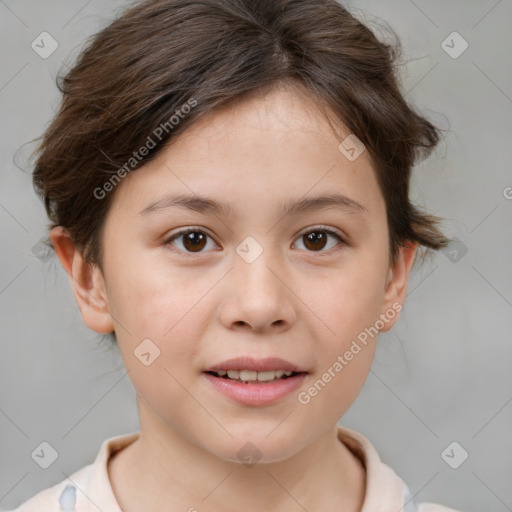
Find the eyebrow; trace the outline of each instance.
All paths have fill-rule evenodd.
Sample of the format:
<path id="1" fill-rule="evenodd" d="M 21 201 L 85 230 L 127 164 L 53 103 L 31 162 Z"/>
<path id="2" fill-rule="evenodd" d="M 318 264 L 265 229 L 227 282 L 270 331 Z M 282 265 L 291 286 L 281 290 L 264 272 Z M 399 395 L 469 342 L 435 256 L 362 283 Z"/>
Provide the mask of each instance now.
<path id="1" fill-rule="evenodd" d="M 183 208 L 206 214 L 219 214 L 227 216 L 232 215 L 232 209 L 228 204 L 219 202 L 211 198 L 195 195 L 182 194 L 176 195 L 171 194 L 163 197 L 152 202 L 140 211 L 138 215 L 145 216 L 151 213 L 168 209 L 175 207 Z M 281 205 L 281 214 L 284 216 L 289 216 L 311 211 L 328 208 L 341 210 L 350 213 L 367 215 L 368 211 L 364 206 L 352 199 L 342 194 L 327 194 L 319 196 L 292 200 L 285 204 Z"/>

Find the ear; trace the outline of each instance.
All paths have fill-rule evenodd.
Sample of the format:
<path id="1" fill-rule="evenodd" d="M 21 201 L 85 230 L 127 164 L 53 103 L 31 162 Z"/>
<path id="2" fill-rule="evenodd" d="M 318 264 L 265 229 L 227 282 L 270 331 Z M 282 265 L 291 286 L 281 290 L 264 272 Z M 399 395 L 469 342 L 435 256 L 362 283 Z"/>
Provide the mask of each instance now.
<path id="1" fill-rule="evenodd" d="M 400 246 L 396 263 L 392 266 L 390 266 L 386 282 L 382 313 L 388 318 L 380 332 L 385 332 L 391 329 L 398 319 L 400 315 L 394 315 L 391 319 L 386 315 L 386 311 L 400 311 L 405 300 L 409 275 L 414 261 L 418 246 L 417 242 L 406 241 L 406 247 Z M 400 308 L 397 310 L 397 304 L 400 304 Z"/>
<path id="2" fill-rule="evenodd" d="M 81 253 L 72 242 L 68 231 L 60 225 L 51 230 L 50 235 L 52 243 L 63 267 L 70 278 L 71 283 L 77 303 L 81 312 L 84 323 L 91 329 L 99 333 L 108 333 L 114 331 L 114 324 L 108 310 L 107 296 L 104 279 L 100 269 L 96 265 L 92 265 L 85 262 Z"/>

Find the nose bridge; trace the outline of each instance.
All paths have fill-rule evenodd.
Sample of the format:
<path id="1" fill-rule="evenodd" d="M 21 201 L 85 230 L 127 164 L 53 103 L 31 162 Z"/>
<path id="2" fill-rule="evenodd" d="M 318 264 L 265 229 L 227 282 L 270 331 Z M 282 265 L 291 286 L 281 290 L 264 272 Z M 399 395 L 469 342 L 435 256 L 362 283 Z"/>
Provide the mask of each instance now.
<path id="1" fill-rule="evenodd" d="M 281 294 L 280 291 L 282 283 L 275 274 L 279 275 L 282 264 L 277 256 L 278 252 L 271 247 L 266 242 L 271 238 L 258 237 L 260 241 L 252 236 L 247 236 L 236 248 L 235 267 L 234 269 L 237 282 L 243 285 L 247 291 L 252 290 L 253 293 L 261 293 L 268 294 L 270 299 L 275 295 Z"/>
<path id="2" fill-rule="evenodd" d="M 255 330 L 261 330 L 274 324 L 290 323 L 294 318 L 293 306 L 282 276 L 283 263 L 278 258 L 279 251 L 266 247 L 252 236 L 248 236 L 237 246 L 233 261 L 232 280 L 229 286 L 234 288 L 228 290 L 229 299 L 228 318 L 223 318 L 230 323 L 242 323 L 251 325 Z"/>

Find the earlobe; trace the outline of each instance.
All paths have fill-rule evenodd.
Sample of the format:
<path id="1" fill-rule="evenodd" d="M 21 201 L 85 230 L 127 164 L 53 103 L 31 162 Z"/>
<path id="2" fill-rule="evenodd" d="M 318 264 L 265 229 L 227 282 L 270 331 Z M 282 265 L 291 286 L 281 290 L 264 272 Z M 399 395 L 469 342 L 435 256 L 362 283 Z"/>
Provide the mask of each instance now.
<path id="1" fill-rule="evenodd" d="M 103 276 L 99 268 L 84 261 L 82 253 L 72 242 L 68 231 L 61 226 L 57 226 L 50 232 L 50 237 L 58 257 L 63 267 L 70 279 L 74 294 L 85 324 L 94 331 L 101 333 L 108 333 L 114 331 L 114 325 L 108 309 L 108 300 Z"/>

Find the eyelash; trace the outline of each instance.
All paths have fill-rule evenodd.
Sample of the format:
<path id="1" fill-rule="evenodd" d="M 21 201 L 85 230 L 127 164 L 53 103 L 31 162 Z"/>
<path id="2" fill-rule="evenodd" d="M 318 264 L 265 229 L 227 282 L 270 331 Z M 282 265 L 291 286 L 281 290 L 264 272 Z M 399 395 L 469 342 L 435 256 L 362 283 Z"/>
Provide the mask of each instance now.
<path id="1" fill-rule="evenodd" d="M 336 237 L 340 243 L 336 247 L 328 250 L 312 251 L 306 251 L 306 252 L 322 254 L 323 253 L 336 253 L 341 250 L 348 244 L 340 234 L 340 233 L 322 225 L 314 226 L 303 232 L 298 235 L 297 240 L 313 232 L 321 232 Z M 172 235 L 164 241 L 164 245 L 168 245 L 176 239 L 190 233 L 201 233 L 212 239 L 214 239 L 199 227 L 190 227 Z M 193 253 L 174 248 L 178 252 L 192 258 L 197 254 L 198 255 L 202 254 L 202 252 Z"/>

